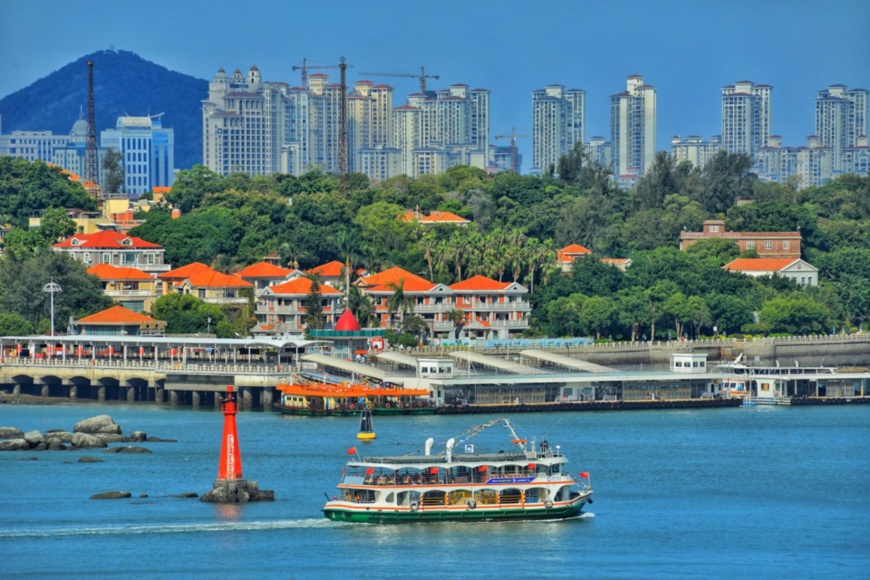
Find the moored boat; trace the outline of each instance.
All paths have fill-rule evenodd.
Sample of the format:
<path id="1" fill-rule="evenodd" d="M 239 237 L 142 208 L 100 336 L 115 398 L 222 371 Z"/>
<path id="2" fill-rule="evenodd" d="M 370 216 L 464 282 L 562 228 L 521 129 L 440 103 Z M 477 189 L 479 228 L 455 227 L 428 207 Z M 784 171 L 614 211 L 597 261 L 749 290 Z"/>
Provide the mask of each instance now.
<path id="1" fill-rule="evenodd" d="M 390 415 L 433 414 L 437 408 L 430 400 L 428 389 L 407 389 L 395 387 L 374 386 L 358 383 L 333 384 L 321 383 L 295 383 L 293 384 L 280 384 L 276 388 L 281 394 L 277 407 L 283 414 L 311 416 L 357 416 L 362 409 L 369 409 L 373 415 Z"/>
<path id="2" fill-rule="evenodd" d="M 354 447 L 348 451 L 356 457 L 347 463 L 338 486 L 339 495 L 327 501 L 323 509 L 325 517 L 335 521 L 373 523 L 393 523 L 447 521 L 563 519 L 579 515 L 586 504 L 592 502 L 592 491 L 588 472 L 581 472 L 578 481 L 566 470 L 567 460 L 557 445 L 554 449 L 544 439 L 539 446 L 518 437 L 508 419 L 498 419 L 475 429 L 480 430 L 502 421 L 511 432 L 513 450 L 493 453 L 474 453 L 474 445 L 465 445 L 463 454 L 454 453 L 456 439 L 447 440 L 443 454 L 431 455 L 433 439 L 426 440 L 425 455 L 383 456 L 359 457 Z"/>

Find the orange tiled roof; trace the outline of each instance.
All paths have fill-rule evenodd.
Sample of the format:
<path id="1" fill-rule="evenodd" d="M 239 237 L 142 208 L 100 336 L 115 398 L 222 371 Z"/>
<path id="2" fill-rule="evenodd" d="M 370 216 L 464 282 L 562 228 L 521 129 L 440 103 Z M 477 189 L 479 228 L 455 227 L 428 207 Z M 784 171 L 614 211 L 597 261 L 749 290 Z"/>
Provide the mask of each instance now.
<path id="1" fill-rule="evenodd" d="M 225 274 L 211 269 L 207 270 L 199 269 L 185 279 L 192 287 L 199 288 L 248 288 L 253 287 L 253 284 L 233 274 Z"/>
<path id="2" fill-rule="evenodd" d="M 155 186 L 153 187 L 152 188 L 152 192 L 155 193 L 162 193 L 164 194 L 170 192 L 171 188 L 171 186 Z"/>
<path id="3" fill-rule="evenodd" d="M 481 275 L 477 275 L 469 279 L 450 285 L 450 289 L 461 291 L 492 291 L 503 290 L 512 284 L 509 282 L 499 282 L 490 278 Z"/>
<path id="4" fill-rule="evenodd" d="M 155 279 L 152 276 L 138 269 L 130 267 L 117 267 L 110 264 L 98 264 L 87 269 L 87 273 L 98 277 L 103 280 L 145 280 L 152 281 Z"/>
<path id="5" fill-rule="evenodd" d="M 235 275 L 241 278 L 282 278 L 293 272 L 293 269 L 279 267 L 266 261 L 262 261 L 248 266 L 236 272 Z"/>
<path id="6" fill-rule="evenodd" d="M 398 284 L 404 279 L 403 292 L 424 292 L 432 289 L 436 284 L 398 267 L 394 267 L 374 275 L 362 278 L 362 282 L 369 292 L 392 292 L 395 290 L 389 286 L 392 284 Z"/>
<path id="7" fill-rule="evenodd" d="M 269 287 L 268 290 L 274 294 L 299 295 L 307 295 L 311 293 L 312 280 L 304 277 L 300 277 L 281 284 Z M 341 294 L 342 293 L 328 285 L 320 284 L 320 293 L 323 295 Z"/>
<path id="8" fill-rule="evenodd" d="M 165 280 L 182 280 L 187 278 L 195 272 L 203 270 L 214 271 L 208 266 L 199 262 L 195 262 L 158 275 L 158 278 Z"/>
<path id="9" fill-rule="evenodd" d="M 129 236 L 115 231 L 106 230 L 90 234 L 77 234 L 59 243 L 54 244 L 53 247 L 58 248 L 77 248 L 100 249 L 163 249 L 159 244 L 152 243 L 133 236 Z M 124 240 L 129 240 L 129 244 L 121 244 Z"/>
<path id="10" fill-rule="evenodd" d="M 738 258 L 727 264 L 722 268 L 732 271 L 779 271 L 798 260 L 794 258 Z"/>
<path id="11" fill-rule="evenodd" d="M 563 262 L 568 261 L 573 261 L 578 255 L 591 254 L 591 250 L 577 244 L 572 244 L 565 247 L 558 251 L 558 260 Z"/>
<path id="12" fill-rule="evenodd" d="M 337 278 L 341 276 L 341 271 L 344 266 L 342 262 L 335 260 L 306 271 L 307 274 L 317 274 L 323 278 Z"/>
<path id="13" fill-rule="evenodd" d="M 418 211 L 406 211 L 398 217 L 404 221 L 410 221 L 417 220 L 422 223 L 469 223 L 469 220 L 450 212 L 442 211 L 432 211 L 428 216 L 424 215 Z"/>
<path id="14" fill-rule="evenodd" d="M 91 324 L 114 325 L 123 325 L 147 323 L 154 323 L 159 321 L 146 315 L 132 311 L 119 305 L 110 308 L 94 314 L 85 317 L 78 320 L 78 323 Z"/>

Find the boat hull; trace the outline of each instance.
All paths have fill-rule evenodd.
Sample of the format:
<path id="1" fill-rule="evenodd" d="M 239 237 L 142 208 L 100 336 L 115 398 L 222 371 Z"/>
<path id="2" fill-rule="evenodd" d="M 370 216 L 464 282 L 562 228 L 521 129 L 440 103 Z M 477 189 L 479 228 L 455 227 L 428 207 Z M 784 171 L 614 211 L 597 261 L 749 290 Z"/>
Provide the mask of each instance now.
<path id="1" fill-rule="evenodd" d="M 429 507 L 415 511 L 405 508 L 394 509 L 354 507 L 331 502 L 323 508 L 325 517 L 336 522 L 386 524 L 455 521 L 501 521 L 524 520 L 552 520 L 572 518 L 581 514 L 588 498 L 584 498 L 561 505 L 555 505 L 549 508 L 544 506 L 536 507 L 485 507 L 479 506 L 475 508 L 461 507 L 446 509 Z"/>
<path id="2" fill-rule="evenodd" d="M 332 417 L 358 416 L 359 410 L 325 409 L 313 409 L 306 407 L 294 407 L 279 405 L 278 410 L 283 414 L 301 416 Z M 422 415 L 435 414 L 438 408 L 434 407 L 422 407 L 392 408 L 375 407 L 371 409 L 373 415 L 381 416 L 388 415 Z"/>

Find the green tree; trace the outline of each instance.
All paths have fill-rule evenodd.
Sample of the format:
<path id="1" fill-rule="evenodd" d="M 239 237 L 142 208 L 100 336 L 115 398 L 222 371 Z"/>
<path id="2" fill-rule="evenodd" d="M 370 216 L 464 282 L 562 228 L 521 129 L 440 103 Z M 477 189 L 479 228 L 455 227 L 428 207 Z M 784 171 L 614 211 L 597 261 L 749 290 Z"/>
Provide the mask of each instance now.
<path id="1" fill-rule="evenodd" d="M 459 339 L 466 320 L 466 313 L 463 311 L 455 308 L 446 312 L 443 316 L 445 320 L 450 322 L 454 325 L 453 333 L 453 337 L 456 341 Z"/>
<path id="2" fill-rule="evenodd" d="M 76 224 L 67 214 L 62 208 L 48 208 L 43 213 L 38 231 L 40 237 L 44 240 L 46 247 L 59 242 L 71 236 L 76 233 Z"/>
<path id="3" fill-rule="evenodd" d="M 810 298 L 797 295 L 775 297 L 765 302 L 759 314 L 759 322 L 767 327 L 773 332 L 781 332 L 793 334 L 806 333 L 825 333 L 830 326 L 830 312 L 822 305 Z"/>
<path id="4" fill-rule="evenodd" d="M 121 193 L 124 191 L 125 171 L 123 164 L 123 155 L 118 149 L 110 148 L 104 155 L 101 164 L 104 174 L 102 188 L 105 193 Z"/>
<path id="5" fill-rule="evenodd" d="M 740 247 L 734 242 L 725 238 L 717 238 L 713 237 L 699 240 L 691 245 L 686 250 L 686 254 L 701 259 L 709 259 L 718 266 L 722 266 L 737 258 L 740 254 Z"/>
<path id="6" fill-rule="evenodd" d="M 580 309 L 579 316 L 581 323 L 587 331 L 595 334 L 596 339 L 600 339 L 601 335 L 602 329 L 609 327 L 612 323 L 616 312 L 614 302 L 610 298 L 601 296 L 591 296 L 584 301 Z"/>
<path id="7" fill-rule="evenodd" d="M 310 290 L 302 304 L 305 313 L 303 320 L 306 330 L 314 330 L 324 328 L 326 320 L 325 316 L 323 312 L 322 295 L 319 276 L 316 274 L 305 275 L 311 282 Z"/>
<path id="8" fill-rule="evenodd" d="M 738 198 L 747 198 L 751 196 L 753 183 L 756 178 L 755 174 L 751 173 L 752 161 L 748 155 L 741 153 L 729 153 L 722 150 L 708 160 L 703 169 L 702 176 L 703 188 L 700 201 L 705 210 L 713 213 L 724 212 L 733 206 Z"/>
<path id="9" fill-rule="evenodd" d="M 226 187 L 222 176 L 199 164 L 191 169 L 180 171 L 177 176 L 170 191 L 165 198 L 168 203 L 181 210 L 185 214 L 200 206 L 203 200 L 207 194 L 223 191 Z"/>
<path id="10" fill-rule="evenodd" d="M 665 197 L 679 192 L 679 175 L 676 170 L 676 160 L 666 151 L 658 151 L 652 165 L 639 182 L 635 191 L 636 198 L 640 209 L 650 209 L 662 207 Z"/>
<path id="11" fill-rule="evenodd" d="M 27 228 L 29 218 L 37 212 L 50 208 L 78 208 L 91 211 L 97 210 L 96 201 L 84 189 L 80 183 L 71 181 L 68 175 L 63 173 L 59 167 L 49 166 L 41 161 L 32 162 L 7 156 L 0 156 L 0 216 L 13 225 L 22 228 Z"/>
<path id="12" fill-rule="evenodd" d="M 171 334 L 189 334 L 204 333 L 210 328 L 220 337 L 227 337 L 232 336 L 226 315 L 217 305 L 210 304 L 195 296 L 187 294 L 170 293 L 160 297 L 155 302 L 153 308 L 153 318 L 166 321 L 166 333 Z"/>
<path id="13" fill-rule="evenodd" d="M 12 313 L 0 313 L 0 336 L 26 336 L 33 333 L 33 325 L 21 315 Z"/>
<path id="14" fill-rule="evenodd" d="M 397 283 L 392 282 L 388 284 L 388 288 L 393 292 L 387 299 L 387 308 L 391 327 L 393 326 L 394 318 L 394 314 L 398 313 L 400 321 L 404 318 L 406 314 L 413 313 L 414 307 L 414 299 L 404 292 L 405 279 L 401 277 Z"/>

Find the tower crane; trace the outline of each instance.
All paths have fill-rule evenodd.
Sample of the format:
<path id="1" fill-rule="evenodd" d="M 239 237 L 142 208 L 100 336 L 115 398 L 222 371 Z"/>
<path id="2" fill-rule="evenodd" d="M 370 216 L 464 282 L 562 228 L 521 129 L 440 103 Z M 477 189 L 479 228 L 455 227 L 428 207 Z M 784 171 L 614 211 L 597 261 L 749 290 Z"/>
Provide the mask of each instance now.
<path id="1" fill-rule="evenodd" d="M 516 139 L 521 138 L 530 138 L 533 136 L 528 134 L 520 135 L 516 135 L 516 128 L 513 127 L 510 135 L 497 135 L 493 137 L 496 139 L 510 139 L 510 149 L 511 171 L 519 173 L 516 160 L 517 154 Z"/>
<path id="2" fill-rule="evenodd" d="M 309 65 L 304 57 L 301 65 L 294 65 L 291 67 L 293 71 L 301 70 L 301 76 L 302 88 L 307 88 L 308 75 L 308 71 L 314 69 L 331 69 L 340 68 L 342 65 Z M 345 66 L 352 68 L 351 64 Z"/>
<path id="3" fill-rule="evenodd" d="M 425 74 L 425 67 L 421 66 L 421 70 L 420 74 L 385 73 L 377 72 L 362 72 L 361 75 L 384 76 L 415 78 L 419 78 L 420 81 L 421 93 L 426 94 L 426 78 L 440 79 L 439 75 Z"/>

